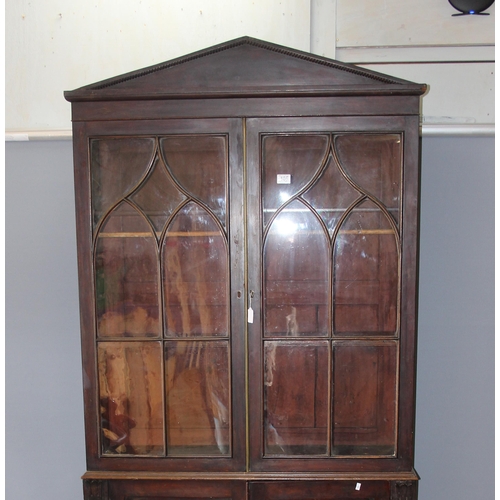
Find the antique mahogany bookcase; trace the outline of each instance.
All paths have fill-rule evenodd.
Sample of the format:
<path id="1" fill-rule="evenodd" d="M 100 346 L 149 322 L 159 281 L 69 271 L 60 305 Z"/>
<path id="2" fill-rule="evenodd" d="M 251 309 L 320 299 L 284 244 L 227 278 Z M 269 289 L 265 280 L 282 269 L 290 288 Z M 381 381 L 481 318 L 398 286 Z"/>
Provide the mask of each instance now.
<path id="1" fill-rule="evenodd" d="M 427 87 L 325 58 L 245 37 L 167 62 L 64 93 L 72 104 L 87 464 L 83 479 L 85 500 L 208 499 L 311 499 L 416 500 L 418 476 L 413 468 L 414 440 L 420 100 Z"/>

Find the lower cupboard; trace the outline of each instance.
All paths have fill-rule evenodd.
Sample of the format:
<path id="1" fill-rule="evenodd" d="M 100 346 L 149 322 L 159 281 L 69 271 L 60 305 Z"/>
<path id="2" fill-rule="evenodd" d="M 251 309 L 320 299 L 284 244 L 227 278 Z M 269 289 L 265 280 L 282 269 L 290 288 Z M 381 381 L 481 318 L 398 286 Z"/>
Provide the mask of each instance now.
<path id="1" fill-rule="evenodd" d="M 179 500 L 183 499 L 198 500 L 210 499 L 215 500 L 417 500 L 417 480 L 390 481 L 386 480 L 319 480 L 253 481 L 237 480 L 231 481 L 213 480 L 119 480 L 84 479 L 85 498 L 89 500 Z"/>
<path id="2" fill-rule="evenodd" d="M 85 499 L 94 500 L 175 500 L 183 499 L 198 500 L 208 499 L 219 500 L 245 500 L 247 487 L 245 481 L 214 481 L 144 480 L 84 480 L 84 487 Z"/>

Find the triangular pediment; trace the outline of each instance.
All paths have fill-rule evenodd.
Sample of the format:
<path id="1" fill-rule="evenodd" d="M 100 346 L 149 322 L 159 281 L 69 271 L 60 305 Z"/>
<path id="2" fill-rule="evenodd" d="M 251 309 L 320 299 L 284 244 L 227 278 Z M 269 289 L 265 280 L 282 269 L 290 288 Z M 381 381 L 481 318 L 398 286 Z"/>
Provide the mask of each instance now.
<path id="1" fill-rule="evenodd" d="M 422 94 L 422 86 L 403 80 L 371 71 L 345 63 L 247 37 L 243 37 L 166 62 L 119 76 L 65 93 L 66 98 L 71 101 L 87 100 L 146 99 L 193 97 L 213 97 L 289 95 L 400 94 Z"/>

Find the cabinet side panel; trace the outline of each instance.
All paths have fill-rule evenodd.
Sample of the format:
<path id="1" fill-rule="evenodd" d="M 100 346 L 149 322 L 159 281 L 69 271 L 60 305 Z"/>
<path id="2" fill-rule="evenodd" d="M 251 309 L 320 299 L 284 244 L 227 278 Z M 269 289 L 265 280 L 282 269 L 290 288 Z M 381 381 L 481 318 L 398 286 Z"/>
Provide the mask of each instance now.
<path id="1" fill-rule="evenodd" d="M 86 124 L 75 123 L 73 131 L 75 193 L 78 258 L 78 268 L 80 303 L 80 316 L 83 374 L 85 424 L 87 459 L 87 467 L 91 468 L 98 452 L 97 433 L 96 423 L 97 387 L 95 339 L 95 315 L 92 273 L 92 235 L 90 205 L 90 183 L 89 154 L 87 128 Z"/>
<path id="2" fill-rule="evenodd" d="M 418 263 L 419 205 L 419 184 L 420 178 L 418 117 L 407 117 L 404 139 L 403 206 L 403 218 L 401 231 L 402 251 L 401 308 L 401 343 L 400 360 L 399 435 L 398 456 L 410 466 L 413 464 L 414 442 L 416 362 L 417 295 L 418 283 L 417 277 Z"/>

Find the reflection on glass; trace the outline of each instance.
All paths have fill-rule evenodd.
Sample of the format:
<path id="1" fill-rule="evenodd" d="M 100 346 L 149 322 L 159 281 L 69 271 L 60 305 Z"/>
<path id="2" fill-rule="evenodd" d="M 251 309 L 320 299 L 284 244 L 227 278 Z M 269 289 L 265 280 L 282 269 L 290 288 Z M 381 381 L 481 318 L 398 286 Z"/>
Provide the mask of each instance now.
<path id="1" fill-rule="evenodd" d="M 185 198 L 168 176 L 162 161 L 157 159 L 151 173 L 136 193 L 133 194 L 131 198 L 144 212 L 152 223 L 157 232 L 161 232 L 167 220 L 176 208 Z"/>
<path id="2" fill-rule="evenodd" d="M 175 216 L 166 233 L 163 254 L 163 279 L 165 296 L 167 336 L 228 336 L 228 254 L 224 236 L 214 219 L 199 205 L 190 202 Z"/>
<path id="3" fill-rule="evenodd" d="M 159 342 L 132 342 L 102 342 L 98 344 L 98 358 L 101 441 L 102 453 L 106 455 L 113 454 L 143 455 L 158 456 L 164 454 L 164 442 L 161 367 L 161 347 Z"/>
<path id="4" fill-rule="evenodd" d="M 329 245 L 327 236 L 316 216 L 304 205 L 298 201 L 294 201 L 279 213 L 273 221 L 265 242 L 264 253 L 264 266 L 265 336 L 321 336 L 328 335 L 327 318 L 328 291 Z"/>
<path id="5" fill-rule="evenodd" d="M 361 196 L 360 192 L 354 189 L 345 179 L 338 168 L 332 157 L 330 157 L 326 168 L 319 179 L 316 182 L 303 196 L 317 211 L 323 219 L 331 234 L 335 228 L 339 219 L 350 205 Z"/>
<path id="6" fill-rule="evenodd" d="M 167 455 L 172 456 L 203 456 L 226 455 L 230 454 L 231 421 L 230 423 L 229 352 L 227 341 L 198 342 L 185 341 L 187 342 L 167 342 L 165 349 L 165 366 L 167 405 Z"/>
<path id="7" fill-rule="evenodd" d="M 321 167 L 327 151 L 328 143 L 328 136 L 324 135 L 273 135 L 263 138 L 263 190 L 264 222 L 268 222 L 274 211 L 305 187 L 313 178 L 316 173 Z M 278 175 L 288 175 L 290 178 L 278 179 Z"/>
<path id="8" fill-rule="evenodd" d="M 386 215 L 371 201 L 365 201 L 351 212 L 342 225 L 335 244 L 334 265 L 334 291 L 335 295 L 334 314 L 334 329 L 336 334 L 371 335 L 394 335 L 397 328 L 399 261 L 395 233 Z"/>
<path id="9" fill-rule="evenodd" d="M 394 455 L 396 447 L 396 392 L 397 342 L 389 342 L 381 344 L 334 344 L 334 396 L 333 407 L 334 411 L 333 434 L 333 455 Z"/>
<path id="10" fill-rule="evenodd" d="M 328 455 L 328 342 L 305 343 L 301 342 L 267 341 L 264 345 L 265 373 L 264 382 L 264 403 L 265 455 Z"/>
<path id="11" fill-rule="evenodd" d="M 172 136 L 161 139 L 160 145 L 168 167 L 176 181 L 192 196 L 207 205 L 219 219 L 223 226 L 226 227 L 226 198 L 228 150 L 227 137 L 223 136 L 198 135 L 196 136 Z"/>
<path id="12" fill-rule="evenodd" d="M 90 158 L 93 218 L 94 228 L 106 212 L 121 199 L 128 195 L 146 173 L 154 153 L 155 140 L 151 138 L 143 138 L 132 137 L 124 138 L 94 139 L 90 141 Z"/>
<path id="13" fill-rule="evenodd" d="M 335 141 L 335 147 L 340 162 L 345 171 L 356 184 L 383 203 L 388 209 L 392 217 L 398 222 L 399 218 L 399 208 L 402 156 L 402 147 L 401 134 L 351 134 L 336 136 Z"/>
<path id="14" fill-rule="evenodd" d="M 156 241 L 150 227 L 141 215 L 127 203 L 121 203 L 110 215 L 101 228 L 97 240 L 95 256 L 97 325 L 98 335 L 102 337 L 125 336 L 158 336 L 160 332 L 158 298 L 158 277 Z"/>

